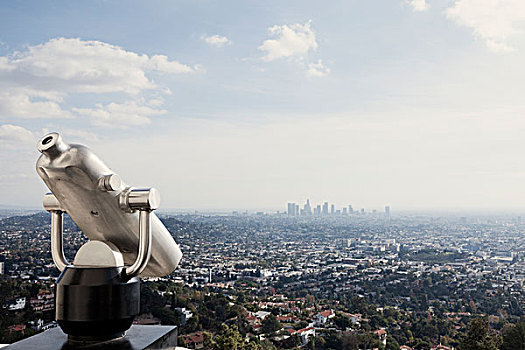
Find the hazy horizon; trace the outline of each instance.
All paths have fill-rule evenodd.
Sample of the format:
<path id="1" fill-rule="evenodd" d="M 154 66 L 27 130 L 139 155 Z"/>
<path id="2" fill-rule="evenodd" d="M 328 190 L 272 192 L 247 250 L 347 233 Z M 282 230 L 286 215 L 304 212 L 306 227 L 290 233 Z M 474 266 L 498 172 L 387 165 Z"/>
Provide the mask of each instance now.
<path id="1" fill-rule="evenodd" d="M 469 208 L 438 208 L 416 209 L 399 209 L 390 211 L 391 217 L 402 216 L 454 217 L 510 217 L 525 216 L 525 210 Z M 247 213 L 251 215 L 258 213 L 273 215 L 278 213 L 282 215 L 287 215 L 286 208 L 264 208 L 260 207 L 242 208 L 214 208 L 210 207 L 186 208 L 166 208 L 162 206 L 155 212 L 160 215 L 191 215 L 195 214 L 210 215 L 229 215 L 235 212 L 239 215 Z M 43 207 L 35 206 L 12 206 L 0 204 L 0 211 L 13 211 L 27 213 L 31 213 L 39 211 L 45 211 Z M 371 215 L 373 210 L 377 211 L 375 215 L 380 216 L 384 214 L 381 208 L 366 208 L 366 216 Z M 319 216 L 314 217 L 342 217 L 337 213 L 337 215 Z M 360 217 L 360 214 L 354 214 L 350 217 Z M 303 215 L 302 218 L 308 218 Z"/>
<path id="2" fill-rule="evenodd" d="M 59 131 L 67 142 L 87 145 L 131 186 L 152 186 L 161 190 L 161 209 L 177 208 L 286 211 L 286 202 L 302 204 L 307 200 L 381 211 L 388 204 L 393 211 L 468 211 L 525 212 L 525 163 L 520 160 L 525 146 L 525 103 L 522 96 L 525 86 L 525 3 L 514 0 L 456 0 L 336 1 L 328 5 L 313 1 L 268 1 L 263 3 L 194 1 L 144 3 L 100 0 L 87 3 L 22 1 L 4 3 L 0 9 L 0 204 L 38 208 L 47 190 L 34 169 L 37 156 L 36 141 L 49 131 Z"/>

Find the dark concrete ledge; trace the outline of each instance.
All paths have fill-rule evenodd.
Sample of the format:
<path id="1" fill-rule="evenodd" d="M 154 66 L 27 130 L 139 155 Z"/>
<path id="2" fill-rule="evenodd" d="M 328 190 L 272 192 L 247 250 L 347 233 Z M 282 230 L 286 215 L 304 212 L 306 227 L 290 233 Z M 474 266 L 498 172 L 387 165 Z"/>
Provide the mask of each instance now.
<path id="1" fill-rule="evenodd" d="M 16 350 L 20 349 L 29 350 L 33 349 L 38 350 L 74 350 L 72 349 L 99 350 L 103 349 L 112 350 L 120 349 L 127 350 L 164 349 L 175 349 L 177 342 L 177 326 L 155 326 L 133 325 L 126 333 L 125 337 L 106 342 L 91 344 L 68 344 L 67 336 L 59 327 L 51 329 L 31 337 L 12 344 L 3 349 Z"/>

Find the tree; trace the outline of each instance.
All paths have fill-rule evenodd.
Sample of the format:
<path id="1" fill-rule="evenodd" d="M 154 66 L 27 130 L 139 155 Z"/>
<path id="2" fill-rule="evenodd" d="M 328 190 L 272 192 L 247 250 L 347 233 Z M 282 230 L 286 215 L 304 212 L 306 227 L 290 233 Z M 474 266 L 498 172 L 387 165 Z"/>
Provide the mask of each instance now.
<path id="1" fill-rule="evenodd" d="M 204 341 L 203 344 L 204 349 L 212 349 L 214 344 L 213 340 L 213 336 L 210 332 L 204 331 L 203 334 Z"/>
<path id="2" fill-rule="evenodd" d="M 323 337 L 319 336 L 314 337 L 316 338 L 312 338 L 311 344 L 315 347 L 312 347 L 316 350 L 321 350 L 326 349 L 326 341 Z"/>
<path id="3" fill-rule="evenodd" d="M 283 347 L 287 349 L 290 349 L 295 348 L 300 345 L 301 342 L 299 336 L 296 334 L 294 334 L 292 335 L 283 341 Z"/>
<path id="4" fill-rule="evenodd" d="M 222 328 L 220 334 L 216 336 L 215 341 L 213 345 L 213 350 L 261 350 L 265 349 L 263 345 L 256 342 L 258 341 L 251 340 L 248 344 L 238 330 L 236 324 L 230 327 L 226 325 L 222 325 Z M 207 337 L 205 335 L 205 343 Z"/>
<path id="5" fill-rule="evenodd" d="M 399 344 L 393 337 L 389 336 L 387 338 L 387 344 L 385 349 L 388 350 L 398 350 L 400 349 L 400 345 Z"/>
<path id="6" fill-rule="evenodd" d="M 266 339 L 261 342 L 261 350 L 276 350 L 276 348 L 275 346 L 270 340 Z"/>
<path id="7" fill-rule="evenodd" d="M 252 341 L 249 341 L 251 342 L 245 344 L 243 349 L 246 350 L 262 350 L 262 346 L 256 342 Z"/>
<path id="8" fill-rule="evenodd" d="M 282 328 L 281 324 L 280 323 L 277 319 L 275 315 L 271 314 L 270 314 L 266 317 L 265 317 L 262 323 L 262 330 L 264 334 L 272 333 L 277 331 Z"/>
<path id="9" fill-rule="evenodd" d="M 215 340 L 214 349 L 217 350 L 244 350 L 244 340 L 238 330 L 236 326 L 229 327 L 226 325 L 222 325 L 222 328 L 220 334 L 216 336 Z"/>
<path id="10" fill-rule="evenodd" d="M 418 340 L 415 346 L 414 345 L 414 349 L 419 350 L 430 350 L 431 345 L 427 342 L 422 340 Z"/>
<path id="11" fill-rule="evenodd" d="M 502 345 L 500 350 L 525 350 L 525 322 L 518 322 L 516 325 L 508 329 L 504 332 Z"/>
<path id="12" fill-rule="evenodd" d="M 349 317 L 339 314 L 338 314 L 333 318 L 334 322 L 339 328 L 340 329 L 344 330 L 352 326 L 352 323 Z"/>
<path id="13" fill-rule="evenodd" d="M 153 316 L 157 317 L 161 320 L 161 324 L 166 325 L 179 325 L 180 323 L 180 313 L 177 312 L 169 309 L 161 308 L 154 308 L 152 311 Z"/>
<path id="14" fill-rule="evenodd" d="M 354 350 L 358 350 L 359 346 L 359 338 L 356 333 L 343 333 L 342 340 L 342 345 L 343 349 Z"/>
<path id="15" fill-rule="evenodd" d="M 499 337 L 490 326 L 488 320 L 479 318 L 471 321 L 468 326 L 466 335 L 463 338 L 460 343 L 459 350 L 498 350 L 500 339 Z"/>

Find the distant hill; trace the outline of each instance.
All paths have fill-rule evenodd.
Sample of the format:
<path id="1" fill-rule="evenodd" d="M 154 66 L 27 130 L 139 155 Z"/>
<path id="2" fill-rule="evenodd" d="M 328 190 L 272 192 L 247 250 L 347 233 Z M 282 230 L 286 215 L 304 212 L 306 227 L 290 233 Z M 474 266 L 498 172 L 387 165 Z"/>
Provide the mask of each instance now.
<path id="1" fill-rule="evenodd" d="M 12 229 L 14 230 L 19 229 L 24 226 L 29 225 L 33 228 L 39 228 L 46 227 L 50 226 L 51 218 L 50 213 L 44 211 L 40 211 L 36 213 L 29 213 L 14 215 L 9 215 L 5 217 L 0 217 L 0 226 L 3 229 Z M 76 225 L 68 215 L 64 215 L 64 228 L 69 228 L 73 230 L 77 230 L 78 229 Z"/>

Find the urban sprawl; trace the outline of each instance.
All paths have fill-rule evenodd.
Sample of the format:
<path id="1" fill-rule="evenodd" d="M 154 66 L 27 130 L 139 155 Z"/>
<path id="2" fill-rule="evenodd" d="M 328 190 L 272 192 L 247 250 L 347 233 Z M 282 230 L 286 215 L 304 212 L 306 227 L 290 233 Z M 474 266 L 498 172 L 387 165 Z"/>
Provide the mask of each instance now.
<path id="1" fill-rule="evenodd" d="M 170 276 L 143 281 L 141 295 L 141 315 L 134 321 L 139 324 L 175 324 L 179 326 L 179 345 L 188 348 L 222 349 L 239 341 L 238 349 L 463 349 L 469 337 L 478 332 L 502 349 L 522 323 L 524 299 L 523 284 L 525 276 L 525 227 L 517 215 L 406 215 L 391 213 L 388 206 L 383 212 L 355 210 L 350 206 L 340 209 L 326 203 L 312 208 L 309 201 L 300 208 L 296 203 L 289 203 L 284 213 L 181 214 L 159 215 L 181 247 L 184 255 L 179 267 Z M 59 273 L 52 261 L 50 251 L 49 214 L 39 212 L 28 215 L 6 214 L 0 221 L 0 343 L 10 343 L 57 325 L 54 320 L 54 282 Z M 65 220 L 64 249 L 70 261 L 86 239 L 71 220 Z"/>

